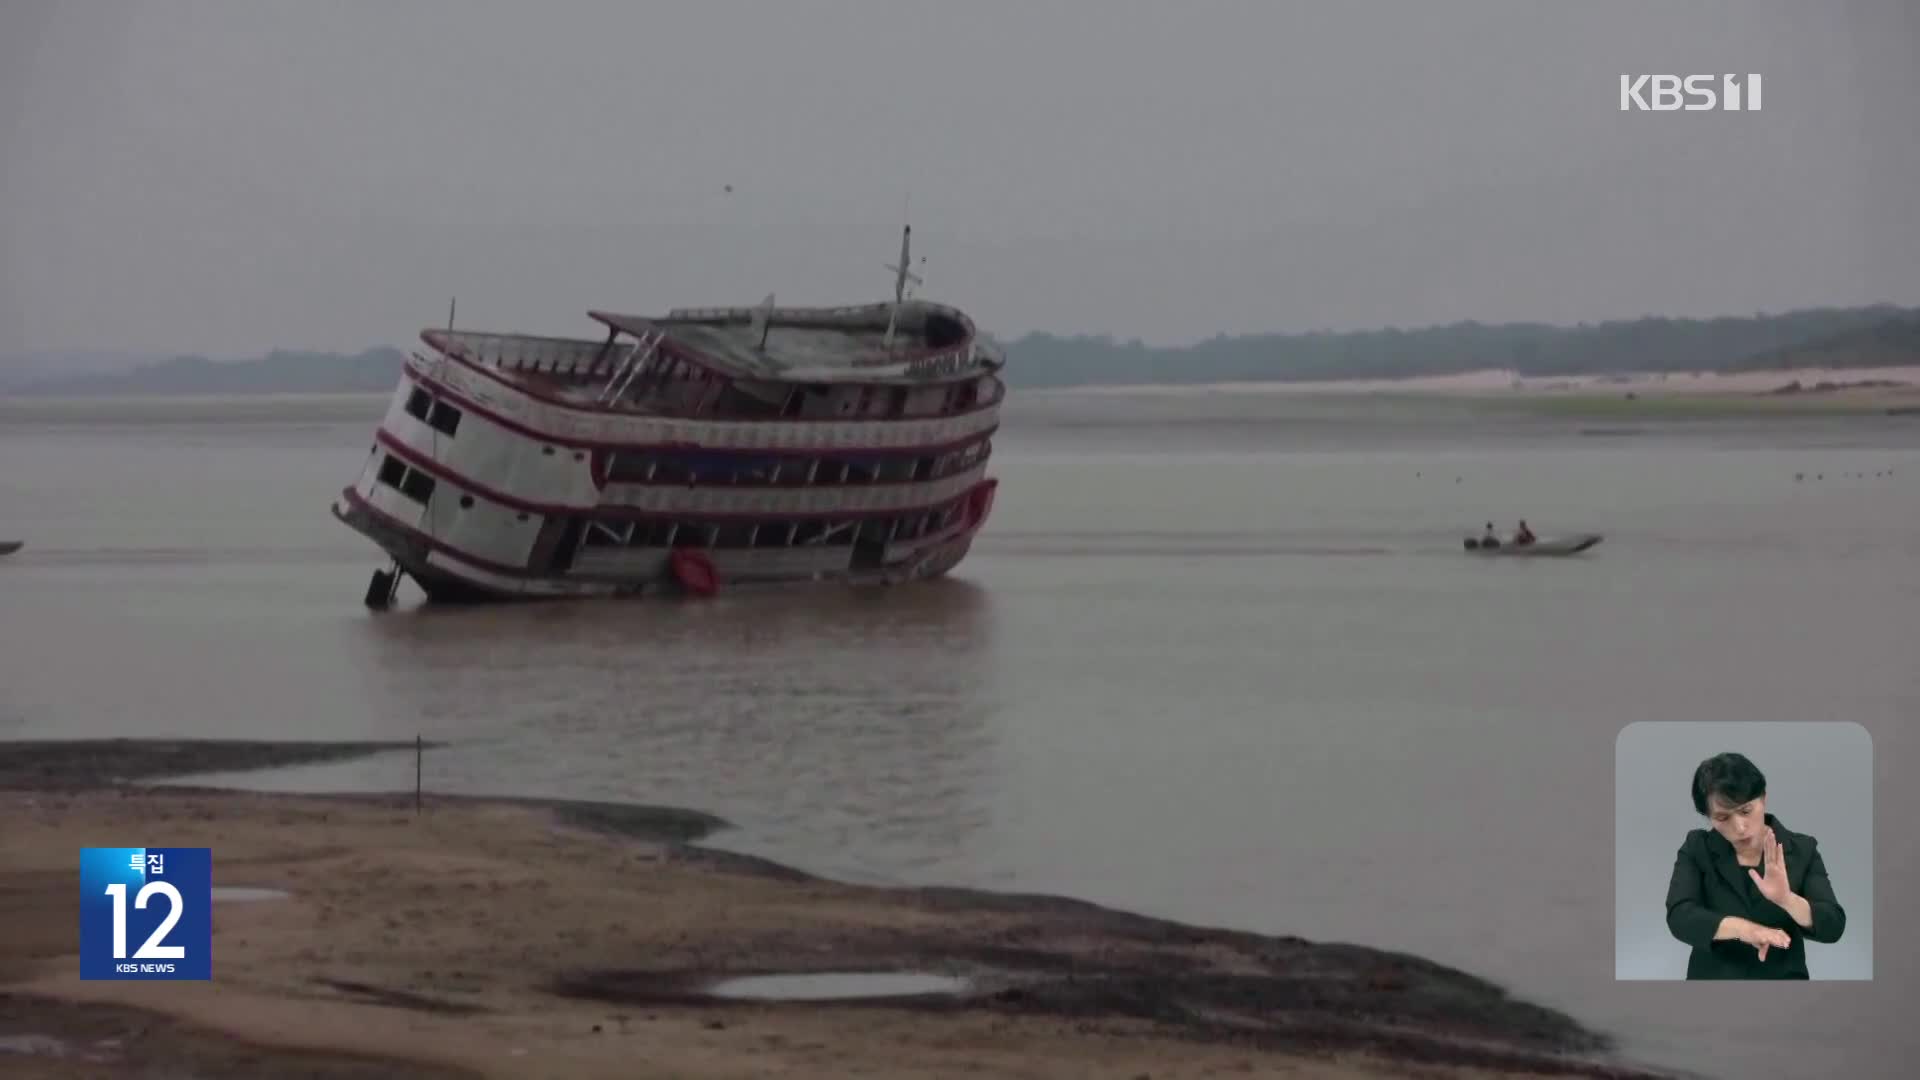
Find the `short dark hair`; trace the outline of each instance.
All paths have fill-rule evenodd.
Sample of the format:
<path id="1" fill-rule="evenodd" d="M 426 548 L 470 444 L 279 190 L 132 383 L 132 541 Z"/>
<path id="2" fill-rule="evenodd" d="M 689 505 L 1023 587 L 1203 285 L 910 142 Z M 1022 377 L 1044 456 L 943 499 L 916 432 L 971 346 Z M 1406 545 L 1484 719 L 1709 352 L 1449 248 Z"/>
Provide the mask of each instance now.
<path id="1" fill-rule="evenodd" d="M 1691 787 L 1692 802 L 1702 816 L 1709 814 L 1709 797 L 1716 794 L 1732 806 L 1739 806 L 1766 794 L 1766 781 L 1763 773 L 1744 755 L 1729 752 L 1715 755 L 1702 761 L 1695 771 Z"/>

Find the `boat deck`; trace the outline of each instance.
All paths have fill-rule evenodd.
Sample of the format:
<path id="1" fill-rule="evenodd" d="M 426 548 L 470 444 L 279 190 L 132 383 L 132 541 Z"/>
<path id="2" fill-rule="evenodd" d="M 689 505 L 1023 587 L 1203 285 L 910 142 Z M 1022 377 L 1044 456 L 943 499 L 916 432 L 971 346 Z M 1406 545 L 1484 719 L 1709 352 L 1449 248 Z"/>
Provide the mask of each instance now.
<path id="1" fill-rule="evenodd" d="M 890 359 L 883 339 L 884 327 L 808 326 L 774 323 L 767 328 L 764 349 L 756 332 L 747 323 L 665 320 L 655 322 L 671 339 L 723 364 L 737 374 L 776 379 L 836 378 L 885 365 Z M 895 344 L 895 351 L 921 351 L 926 347 L 919 339 L 902 336 Z"/>
<path id="2" fill-rule="evenodd" d="M 443 329 L 425 329 L 421 338 L 436 350 L 494 370 L 535 390 L 585 404 L 595 403 L 609 385 L 622 386 L 656 343 L 727 378 L 798 383 L 887 383 L 921 385 L 969 378 L 999 369 L 1005 360 L 997 346 L 976 336 L 971 322 L 956 310 L 919 300 L 900 304 L 893 344 L 887 342 L 887 327 L 895 305 L 881 304 L 839 308 L 743 308 L 677 309 L 660 318 L 594 311 L 589 314 L 626 339 L 586 339 Z"/>
<path id="3" fill-rule="evenodd" d="M 896 305 L 884 303 L 835 308 L 738 308 L 676 309 L 659 318 L 597 311 L 590 316 L 639 340 L 657 332 L 732 378 L 793 381 L 929 382 L 960 376 L 998 365 L 998 351 L 977 340 L 972 322 L 956 309 L 925 301 L 908 300 Z M 895 320 L 893 342 L 887 343 L 889 319 Z"/>

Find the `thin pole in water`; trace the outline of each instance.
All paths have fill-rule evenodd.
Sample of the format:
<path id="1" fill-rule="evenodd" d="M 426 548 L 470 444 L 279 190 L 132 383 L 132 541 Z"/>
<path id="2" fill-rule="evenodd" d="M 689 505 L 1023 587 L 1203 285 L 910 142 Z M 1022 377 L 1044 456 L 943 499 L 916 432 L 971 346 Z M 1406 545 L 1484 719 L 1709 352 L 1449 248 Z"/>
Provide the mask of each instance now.
<path id="1" fill-rule="evenodd" d="M 416 816 L 421 811 L 421 786 L 423 743 L 422 736 L 416 734 Z"/>

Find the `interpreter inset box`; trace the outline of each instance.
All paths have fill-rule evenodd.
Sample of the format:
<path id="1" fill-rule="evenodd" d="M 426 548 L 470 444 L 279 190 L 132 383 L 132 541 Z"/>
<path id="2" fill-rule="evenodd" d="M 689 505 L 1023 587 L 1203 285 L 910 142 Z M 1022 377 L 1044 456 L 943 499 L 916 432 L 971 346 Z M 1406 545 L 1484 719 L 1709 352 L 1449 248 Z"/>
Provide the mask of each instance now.
<path id="1" fill-rule="evenodd" d="M 1871 980 L 1872 976 L 1873 897 L 1872 742 L 1866 729 L 1851 722 L 1637 722 L 1625 727 L 1616 740 L 1615 875 L 1616 980 Z"/>

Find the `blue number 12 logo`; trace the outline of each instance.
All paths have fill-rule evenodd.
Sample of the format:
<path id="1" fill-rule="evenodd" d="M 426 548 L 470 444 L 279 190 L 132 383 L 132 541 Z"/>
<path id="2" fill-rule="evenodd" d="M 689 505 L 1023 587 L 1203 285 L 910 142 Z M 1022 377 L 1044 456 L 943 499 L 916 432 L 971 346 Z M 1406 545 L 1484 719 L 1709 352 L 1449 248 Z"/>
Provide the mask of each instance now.
<path id="1" fill-rule="evenodd" d="M 82 848 L 80 864 L 81 891 L 80 902 L 81 974 L 82 980 L 207 980 L 211 978 L 211 852 L 209 848 Z"/>

